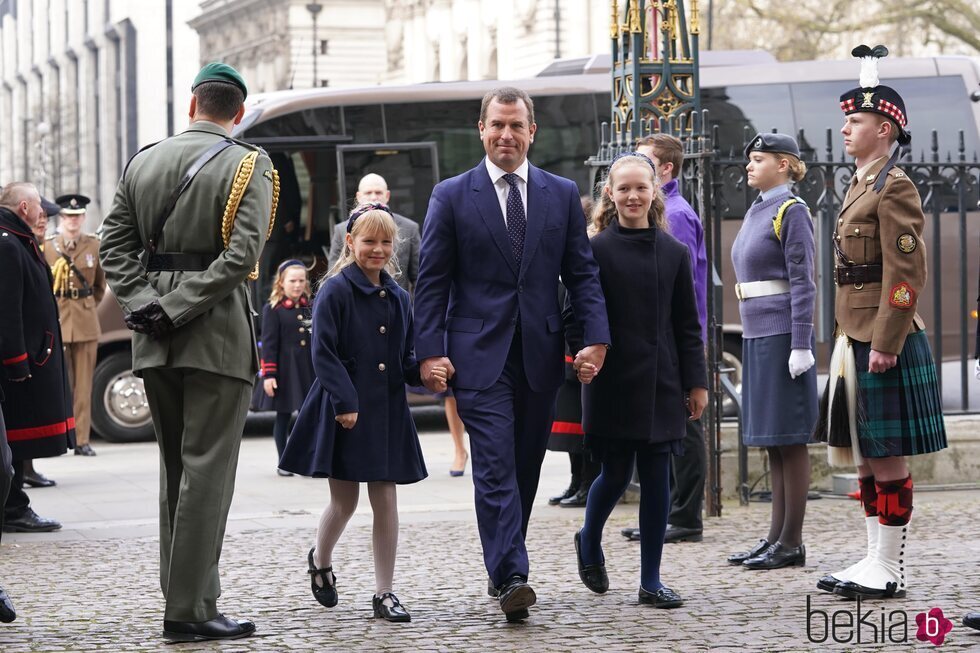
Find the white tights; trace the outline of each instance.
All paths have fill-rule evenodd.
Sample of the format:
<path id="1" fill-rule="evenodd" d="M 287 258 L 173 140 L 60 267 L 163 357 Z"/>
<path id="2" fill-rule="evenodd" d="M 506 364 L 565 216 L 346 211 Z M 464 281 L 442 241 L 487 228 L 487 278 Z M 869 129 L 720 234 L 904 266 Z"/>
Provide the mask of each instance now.
<path id="1" fill-rule="evenodd" d="M 397 507 L 396 484 L 391 482 L 368 482 L 368 493 L 374 517 L 372 538 L 377 596 L 392 590 L 399 526 Z M 331 499 L 321 516 L 316 535 L 316 549 L 314 555 L 314 562 L 318 568 L 331 566 L 333 550 L 357 506 L 360 486 L 357 482 L 329 479 Z"/>

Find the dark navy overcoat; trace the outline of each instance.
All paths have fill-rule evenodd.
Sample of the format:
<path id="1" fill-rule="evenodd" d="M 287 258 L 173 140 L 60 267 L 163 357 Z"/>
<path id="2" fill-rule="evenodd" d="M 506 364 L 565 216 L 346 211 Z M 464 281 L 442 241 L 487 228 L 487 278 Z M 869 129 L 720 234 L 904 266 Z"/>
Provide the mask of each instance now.
<path id="1" fill-rule="evenodd" d="M 74 445 L 74 425 L 72 396 L 66 372 L 57 305 L 53 294 L 51 273 L 28 226 L 16 214 L 0 207 L 0 359 L 3 369 L 0 379 L 0 392 L 9 445 L 15 461 L 61 455 Z M 14 382 L 29 375 L 30 379 Z"/>
<path id="2" fill-rule="evenodd" d="M 300 411 L 278 467 L 298 474 L 361 482 L 380 481 L 411 483 L 424 479 L 427 475 L 417 434 L 407 401 L 405 384 L 421 385 L 420 370 L 414 353 L 412 315 L 409 295 L 384 271 L 380 288 L 374 286 L 357 266 L 353 264 L 323 283 L 314 301 L 312 329 L 315 381 Z M 357 423 L 349 431 L 334 420 L 337 414 L 358 412 Z"/>

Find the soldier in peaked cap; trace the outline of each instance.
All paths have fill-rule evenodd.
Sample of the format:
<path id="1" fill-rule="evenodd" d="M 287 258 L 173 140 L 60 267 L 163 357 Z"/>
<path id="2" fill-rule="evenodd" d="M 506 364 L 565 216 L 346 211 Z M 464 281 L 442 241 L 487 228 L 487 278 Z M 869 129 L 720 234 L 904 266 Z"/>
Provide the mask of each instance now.
<path id="1" fill-rule="evenodd" d="M 827 422 L 819 424 L 817 437 L 826 440 L 831 464 L 856 464 L 868 536 L 868 556 L 844 570 L 820 578 L 818 588 L 849 598 L 900 598 L 906 595 L 906 551 L 912 507 L 913 485 L 904 456 L 932 453 L 947 446 L 935 365 L 922 318 L 916 312 L 917 301 L 925 285 L 927 270 L 926 248 L 923 239 L 924 218 L 916 186 L 896 164 L 901 147 L 910 141 L 905 103 L 897 91 L 878 82 L 877 59 L 888 55 L 885 46 L 861 46 L 851 53 L 862 60 L 860 85 L 839 97 L 845 120 L 842 132 L 847 153 L 854 157 L 857 169 L 845 196 L 832 240 L 835 251 L 837 341 L 831 363 L 831 379 L 840 379 L 827 385 Z"/>
<path id="2" fill-rule="evenodd" d="M 75 455 L 94 456 L 95 452 L 90 445 L 92 383 L 101 331 L 97 310 L 106 290 L 105 274 L 99 261 L 99 240 L 95 235 L 83 233 L 81 229 L 90 199 L 84 195 L 66 194 L 56 198 L 61 218 L 60 233 L 47 237 L 43 248 L 45 258 L 53 273 L 53 289 L 59 308 L 62 335 L 72 388 L 76 431 Z"/>
<path id="3" fill-rule="evenodd" d="M 143 377 L 161 457 L 160 572 L 165 601 L 164 638 L 175 641 L 241 638 L 254 633 L 254 623 L 224 618 L 215 605 L 220 592 L 218 565 L 225 526 L 233 492 L 242 431 L 258 363 L 246 278 L 252 278 L 274 214 L 279 180 L 266 152 L 230 137 L 231 129 L 242 120 L 247 89 L 241 75 L 225 63 L 206 64 L 193 82 L 189 129 L 138 152 L 127 165 L 105 222 L 100 256 L 110 285 L 127 316 L 127 325 L 136 332 L 133 338 L 133 372 Z"/>

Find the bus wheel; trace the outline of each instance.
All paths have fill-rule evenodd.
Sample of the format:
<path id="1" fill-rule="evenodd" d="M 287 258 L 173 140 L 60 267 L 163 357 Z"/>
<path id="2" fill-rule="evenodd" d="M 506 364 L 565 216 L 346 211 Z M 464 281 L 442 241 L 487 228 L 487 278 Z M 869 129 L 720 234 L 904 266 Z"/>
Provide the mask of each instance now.
<path id="1" fill-rule="evenodd" d="M 741 361 L 742 351 L 742 344 L 740 336 L 726 335 L 723 342 L 722 363 L 723 367 L 733 370 L 727 374 L 729 379 L 733 384 L 737 392 L 741 395 L 742 387 L 742 365 Z M 725 393 L 722 400 L 722 412 L 725 417 L 735 417 L 737 414 L 736 403 Z"/>
<path id="2" fill-rule="evenodd" d="M 104 439 L 110 442 L 131 442 L 152 440 L 154 436 L 149 407 L 142 380 L 134 375 L 131 368 L 132 357 L 130 351 L 119 351 L 108 356 L 99 362 L 94 371 L 92 405 L 92 424 L 95 431 Z"/>

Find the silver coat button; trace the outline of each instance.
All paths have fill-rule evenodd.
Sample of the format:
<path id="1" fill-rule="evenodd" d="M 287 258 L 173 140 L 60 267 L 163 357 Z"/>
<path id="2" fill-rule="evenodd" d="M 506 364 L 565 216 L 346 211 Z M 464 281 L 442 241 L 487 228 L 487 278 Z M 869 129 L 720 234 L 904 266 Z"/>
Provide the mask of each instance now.
<path id="1" fill-rule="evenodd" d="M 385 298 L 387 296 L 387 292 L 386 291 L 382 289 L 379 293 L 379 295 L 381 298 Z"/>
<path id="2" fill-rule="evenodd" d="M 385 334 L 386 332 L 386 327 L 382 325 L 382 326 L 379 327 L 379 331 L 381 334 Z"/>
<path id="3" fill-rule="evenodd" d="M 386 370 L 386 366 L 384 363 L 380 363 L 378 366 L 379 371 L 383 372 Z"/>

